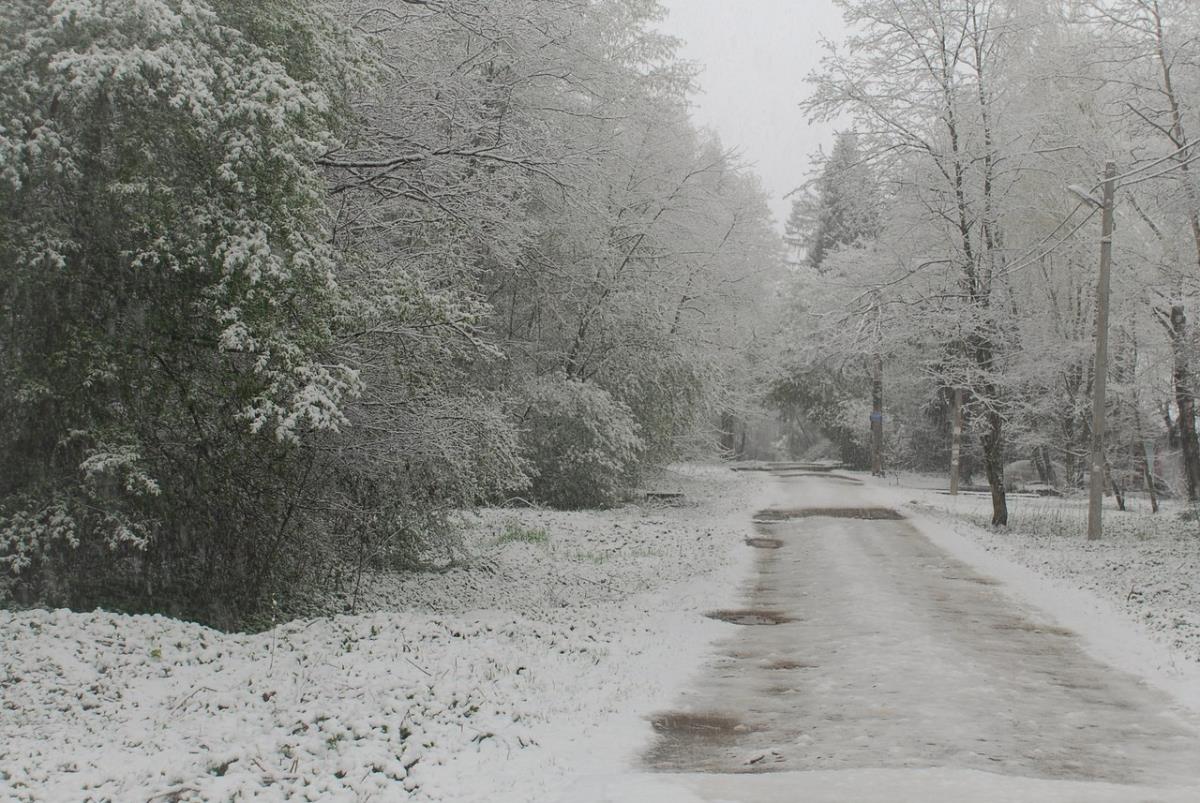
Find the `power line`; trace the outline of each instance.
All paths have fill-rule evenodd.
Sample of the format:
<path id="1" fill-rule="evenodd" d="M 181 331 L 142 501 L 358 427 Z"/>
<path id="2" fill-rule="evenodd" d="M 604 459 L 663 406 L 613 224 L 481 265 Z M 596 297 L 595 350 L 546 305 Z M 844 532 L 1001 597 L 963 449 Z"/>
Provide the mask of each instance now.
<path id="1" fill-rule="evenodd" d="M 1150 175 L 1143 176 L 1135 180 L 1118 185 L 1122 188 L 1133 186 L 1138 184 L 1167 174 L 1175 170 L 1180 169 L 1194 162 L 1200 160 L 1200 154 L 1197 154 L 1168 168 Z"/>
<path id="2" fill-rule="evenodd" d="M 1172 152 L 1137 168 L 1132 169 L 1122 174 L 1118 175 L 1113 179 L 1119 183 L 1124 179 L 1133 176 L 1167 160 L 1172 159 L 1199 143 L 1199 139 L 1183 146 Z M 1106 181 L 1102 180 L 1091 187 L 1089 192 L 1093 192 L 1097 189 L 1103 186 Z M 1160 175 L 1170 171 L 1169 170 L 1155 175 Z"/>
<path id="3" fill-rule="evenodd" d="M 1027 260 L 1005 268 L 999 274 L 1007 275 L 1023 269 L 1037 262 L 1055 251 L 1071 239 L 1084 225 L 1088 223 L 1098 210 L 1093 210 L 1083 219 L 1063 238 L 1051 247 Z M 1041 243 L 1044 243 L 1066 224 L 1074 214 L 1073 211 L 1048 237 L 1043 239 Z M 1076 210 L 1083 205 L 1081 202 Z"/>
<path id="4" fill-rule="evenodd" d="M 1053 246 L 1025 262 L 1020 262 L 1024 255 L 1018 259 L 1018 264 L 1004 269 L 1001 275 L 1006 275 L 1025 268 L 1052 253 L 1072 238 L 1095 214 L 1098 210 L 1093 208 L 1090 214 L 1076 226 L 1061 240 Z M 1132 186 L 1161 177 L 1200 160 L 1200 152 L 1170 167 L 1119 185 L 1123 188 Z M 1114 182 L 1133 176 L 1167 160 L 1174 158 L 1200 142 L 1197 140 L 1175 151 L 1138 168 L 1113 177 Z M 1063 221 L 1034 247 L 1036 249 L 1049 240 L 1068 223 L 1084 203 L 1081 201 Z M 1103 181 L 1092 187 L 1090 192 L 1104 185 L 1107 181 Z"/>
<path id="5" fill-rule="evenodd" d="M 1019 262 L 1039 248 L 1051 239 L 1069 222 L 1084 204 L 1081 200 L 1076 206 L 1054 229 L 1037 243 L 1020 254 L 1014 261 Z"/>
<path id="6" fill-rule="evenodd" d="M 1028 259 L 1024 258 L 1050 240 L 1067 225 L 1084 204 L 1081 200 L 1072 211 L 1047 235 L 1017 258 L 1017 264 L 1008 266 L 1000 271 L 999 275 L 1006 276 L 1026 268 L 1051 254 L 1064 245 L 1100 210 L 1095 208 L 1060 240 L 1049 248 Z M 1156 165 L 1173 158 L 1200 143 L 1199 139 L 1145 165 L 1112 178 L 1114 182 L 1136 175 Z M 1132 186 L 1161 177 L 1200 160 L 1199 153 L 1166 169 L 1136 179 L 1119 186 L 1126 187 Z M 878 286 L 873 286 L 874 290 L 894 285 L 906 280 L 923 268 L 942 261 L 938 260 L 925 263 L 901 277 Z M 1092 186 L 1091 191 L 1106 184 L 1107 180 Z"/>

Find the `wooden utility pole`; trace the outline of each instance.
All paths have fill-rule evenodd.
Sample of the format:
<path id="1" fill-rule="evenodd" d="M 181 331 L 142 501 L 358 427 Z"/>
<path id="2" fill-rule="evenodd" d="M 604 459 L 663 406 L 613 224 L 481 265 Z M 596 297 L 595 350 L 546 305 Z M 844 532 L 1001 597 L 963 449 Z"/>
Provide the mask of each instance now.
<path id="1" fill-rule="evenodd" d="M 1116 171 L 1115 162 L 1109 160 L 1105 166 L 1105 179 L 1103 187 L 1101 254 L 1097 293 L 1096 332 L 1096 346 L 1093 379 L 1092 449 L 1091 456 L 1087 536 L 1089 540 L 1100 539 L 1102 532 L 1102 506 L 1106 465 L 1104 445 L 1105 427 L 1105 399 L 1108 361 L 1107 356 L 1108 324 L 1113 224 L 1114 190 Z"/>
<path id="2" fill-rule="evenodd" d="M 883 476 L 882 461 L 883 437 L 883 404 L 882 355 L 876 352 L 873 363 L 872 390 L 872 411 L 870 416 L 872 435 L 872 476 Z"/>
<path id="3" fill-rule="evenodd" d="M 952 434 L 950 472 L 950 495 L 957 495 L 959 490 L 961 459 L 961 446 L 963 422 L 962 411 L 963 391 L 961 387 L 954 390 L 953 405 Z"/>

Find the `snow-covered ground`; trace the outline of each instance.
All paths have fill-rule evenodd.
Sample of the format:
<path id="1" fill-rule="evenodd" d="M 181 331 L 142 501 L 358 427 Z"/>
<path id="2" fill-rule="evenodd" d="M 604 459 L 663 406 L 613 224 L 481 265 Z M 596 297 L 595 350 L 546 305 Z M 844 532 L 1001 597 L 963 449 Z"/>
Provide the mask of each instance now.
<path id="1" fill-rule="evenodd" d="M 388 800 L 473 801 L 553 800 L 574 775 L 615 771 L 626 765 L 650 733 L 641 716 L 670 699 L 722 627 L 700 614 L 731 599 L 754 553 L 742 543 L 769 481 L 760 475 L 681 466 L 656 481 L 652 490 L 685 492 L 685 506 L 631 506 L 607 512 L 483 511 L 470 536 L 473 564 L 434 574 L 374 577 L 361 595 L 358 615 L 295 621 L 254 635 L 228 634 L 162 617 L 55 611 L 0 614 L 0 799 L 29 800 Z"/>
<path id="2" fill-rule="evenodd" d="M 991 498 L 981 494 L 965 494 L 953 497 L 924 486 L 923 478 L 904 475 L 895 491 L 912 502 L 911 509 L 938 520 L 990 552 L 1037 572 L 1049 585 L 1087 590 L 1106 601 L 1169 649 L 1178 661 L 1200 662 L 1200 522 L 1184 519 L 1181 505 L 1166 503 L 1158 514 L 1151 514 L 1147 500 L 1131 498 L 1126 512 L 1117 510 L 1113 499 L 1105 498 L 1102 540 L 1086 540 L 1086 499 L 1079 496 L 1064 498 L 1016 496 L 1009 499 L 1010 521 L 1008 529 L 994 530 L 990 527 Z"/>
<path id="3" fill-rule="evenodd" d="M 1005 776 L 964 768 L 810 770 L 760 776 L 641 775 L 635 771 L 653 735 L 645 717 L 673 706 L 732 626 L 705 619 L 702 612 L 738 603 L 757 553 L 742 543 L 753 532 L 750 512 L 780 501 L 780 483 L 766 475 L 692 466 L 660 477 L 652 490 L 686 492 L 685 506 L 644 505 L 603 512 L 488 510 L 476 517 L 469 539 L 472 562 L 439 573 L 373 576 L 359 590 L 358 614 L 300 620 L 255 635 L 227 634 L 161 617 L 65 612 L 0 613 L 0 800 L 303 800 L 564 801 L 837 800 L 924 801 L 936 788 L 948 799 L 1032 801 L 1126 801 L 1131 786 Z M 1014 499 L 1012 529 L 997 533 L 986 527 L 987 499 L 965 495 L 955 499 L 918 487 L 859 476 L 866 486 L 821 481 L 800 501 L 811 506 L 882 504 L 900 507 L 935 546 L 1002 585 L 978 584 L 980 594 L 1003 593 L 1079 635 L 1082 646 L 1103 663 L 1160 687 L 1193 711 L 1200 711 L 1196 526 L 1169 510 L 1159 515 L 1108 513 L 1106 539 L 1092 544 L 1082 538 L 1082 511 L 1076 501 Z M 1191 800 L 1196 788 L 1138 789 L 1156 800 Z M 856 607 L 843 605 L 833 612 L 853 617 Z M 895 573 L 894 559 L 874 568 Z"/>

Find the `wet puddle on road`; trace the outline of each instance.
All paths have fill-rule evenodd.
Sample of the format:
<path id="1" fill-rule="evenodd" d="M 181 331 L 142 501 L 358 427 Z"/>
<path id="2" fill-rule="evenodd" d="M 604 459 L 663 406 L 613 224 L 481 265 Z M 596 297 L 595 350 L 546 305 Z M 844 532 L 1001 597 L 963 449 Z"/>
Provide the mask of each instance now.
<path id="1" fill-rule="evenodd" d="M 754 517 L 754 522 L 784 522 L 798 519 L 820 517 L 860 519 L 867 520 L 902 520 L 903 516 L 893 509 L 880 507 L 850 507 L 846 508 L 809 508 L 781 509 L 771 508 L 757 512 Z"/>
<path id="2" fill-rule="evenodd" d="M 734 624 L 750 626 L 775 625 L 784 624 L 795 620 L 778 611 L 745 609 L 739 610 L 722 610 L 710 612 L 705 615 L 710 618 Z"/>

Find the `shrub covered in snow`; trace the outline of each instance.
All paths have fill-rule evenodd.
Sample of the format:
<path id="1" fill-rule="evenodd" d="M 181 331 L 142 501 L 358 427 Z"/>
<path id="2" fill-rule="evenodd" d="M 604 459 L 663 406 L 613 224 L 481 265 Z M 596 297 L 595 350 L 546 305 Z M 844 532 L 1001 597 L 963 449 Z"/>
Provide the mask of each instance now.
<path id="1" fill-rule="evenodd" d="M 8 575 L 22 578 L 16 593 L 74 603 L 232 586 L 234 598 L 260 583 L 292 529 L 290 515 L 305 467 L 297 447 L 312 433 L 335 431 L 345 423 L 343 404 L 361 389 L 354 367 L 326 356 L 336 306 L 335 253 L 320 232 L 325 187 L 312 161 L 336 135 L 342 82 L 328 60 L 327 22 L 319 15 L 282 2 L 236 8 L 165 0 L 55 3 L 20 1 L 0 9 L 0 166 L 0 266 L 0 308 L 6 333 L 0 346 L 0 432 L 0 560 Z"/>
<path id="2" fill-rule="evenodd" d="M 629 408 L 597 385 L 555 375 L 534 380 L 526 386 L 523 443 L 535 475 L 532 481 L 532 495 L 539 500 L 561 508 L 599 507 L 613 504 L 619 500 L 621 492 L 633 482 L 643 447 L 636 422 Z"/>

